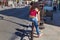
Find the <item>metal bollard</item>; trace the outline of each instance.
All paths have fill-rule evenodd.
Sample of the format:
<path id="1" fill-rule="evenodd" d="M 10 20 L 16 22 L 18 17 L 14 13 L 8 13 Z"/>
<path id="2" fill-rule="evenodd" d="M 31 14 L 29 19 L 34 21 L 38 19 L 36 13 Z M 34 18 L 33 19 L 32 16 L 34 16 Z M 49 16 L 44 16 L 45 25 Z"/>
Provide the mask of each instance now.
<path id="1" fill-rule="evenodd" d="M 34 24 L 32 22 L 32 27 L 31 36 L 31 40 L 33 40 L 33 34 Z"/>

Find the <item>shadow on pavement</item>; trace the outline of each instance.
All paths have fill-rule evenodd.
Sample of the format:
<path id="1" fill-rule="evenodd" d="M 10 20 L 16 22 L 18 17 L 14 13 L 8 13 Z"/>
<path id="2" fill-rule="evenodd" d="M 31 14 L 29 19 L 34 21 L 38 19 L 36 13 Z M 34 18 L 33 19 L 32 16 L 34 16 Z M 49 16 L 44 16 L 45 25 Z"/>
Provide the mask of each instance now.
<path id="1" fill-rule="evenodd" d="M 16 24 L 21 26 L 24 27 L 28 28 L 29 27 L 33 27 L 30 25 L 26 25 L 19 23 L 9 20 L 5 19 L 3 19 L 3 20 Z"/>
<path id="2" fill-rule="evenodd" d="M 28 40 L 31 40 L 31 30 L 27 30 L 21 29 L 16 28 L 17 32 L 15 32 L 15 36 L 13 33 L 14 37 L 13 35 L 10 40 L 16 40 L 14 39 L 19 40 L 17 39 L 21 40 L 26 40 L 26 36 Z M 21 26 L 25 28 L 32 27 L 30 26 L 29 26 L 22 24 L 14 22 L 10 20 L 3 19 L 3 20 L 14 23 Z M 19 39 L 18 37 L 19 35 Z M 21 39 L 20 38 L 21 36 Z"/>
<path id="3" fill-rule="evenodd" d="M 32 32 L 30 30 L 18 29 L 19 28 L 15 29 L 20 32 L 15 32 L 16 35 L 21 37 L 21 39 L 20 40 L 26 40 L 26 38 L 24 39 L 24 37 L 29 37 L 28 38 L 28 40 L 32 39 L 31 38 L 30 33 Z"/>

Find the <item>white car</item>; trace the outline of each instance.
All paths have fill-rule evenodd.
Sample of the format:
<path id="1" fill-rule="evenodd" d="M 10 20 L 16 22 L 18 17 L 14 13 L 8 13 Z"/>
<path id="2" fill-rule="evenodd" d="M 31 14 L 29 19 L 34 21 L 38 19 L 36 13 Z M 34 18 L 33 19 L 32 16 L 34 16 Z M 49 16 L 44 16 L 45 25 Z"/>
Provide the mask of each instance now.
<path id="1" fill-rule="evenodd" d="M 53 11 L 53 7 L 49 6 L 44 6 L 44 10 Z"/>

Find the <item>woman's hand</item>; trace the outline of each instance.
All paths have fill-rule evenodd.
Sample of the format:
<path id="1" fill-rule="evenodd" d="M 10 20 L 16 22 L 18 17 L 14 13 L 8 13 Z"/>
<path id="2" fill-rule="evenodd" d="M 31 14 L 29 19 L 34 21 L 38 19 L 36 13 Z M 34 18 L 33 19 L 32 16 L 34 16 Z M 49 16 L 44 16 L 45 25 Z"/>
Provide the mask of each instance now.
<path id="1" fill-rule="evenodd" d="M 40 10 L 37 8 L 34 9 L 38 12 Z"/>

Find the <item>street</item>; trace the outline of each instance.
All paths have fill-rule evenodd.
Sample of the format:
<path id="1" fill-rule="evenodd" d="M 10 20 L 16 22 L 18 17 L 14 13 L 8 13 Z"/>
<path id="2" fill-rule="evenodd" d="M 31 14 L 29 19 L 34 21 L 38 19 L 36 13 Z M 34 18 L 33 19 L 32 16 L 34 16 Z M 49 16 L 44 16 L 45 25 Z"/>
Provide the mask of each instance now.
<path id="1" fill-rule="evenodd" d="M 31 22 L 28 17 L 29 10 L 28 7 L 23 7 L 25 8 L 14 8 L 3 10 L 0 9 L 0 16 L 4 17 L 2 18 L 4 19 L 0 19 L 0 40 L 25 40 L 23 39 L 28 40 L 31 38 L 27 37 L 31 35 L 29 34 L 31 29 L 32 28 L 28 26 L 31 25 Z M 44 25 L 45 29 L 43 29 L 43 36 L 42 36 L 38 38 L 33 37 L 33 40 L 60 40 L 60 12 L 58 11 L 54 13 L 53 17 L 53 21 L 50 21 L 48 17 L 48 22 L 51 22 L 52 24 L 45 23 Z"/>

